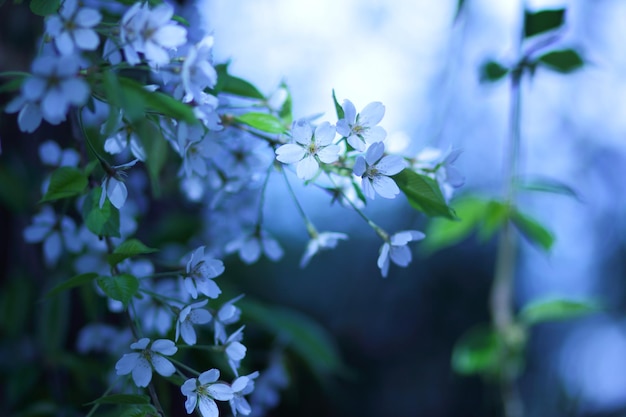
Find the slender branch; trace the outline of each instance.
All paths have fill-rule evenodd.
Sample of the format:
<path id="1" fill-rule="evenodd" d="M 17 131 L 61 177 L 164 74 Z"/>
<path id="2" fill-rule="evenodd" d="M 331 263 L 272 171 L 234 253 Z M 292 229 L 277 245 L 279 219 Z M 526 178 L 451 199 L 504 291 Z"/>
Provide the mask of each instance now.
<path id="1" fill-rule="evenodd" d="M 513 233 L 512 222 L 506 221 L 500 231 L 494 276 L 490 296 L 490 308 L 493 325 L 504 347 L 500 360 L 500 387 L 505 417 L 522 417 L 524 413 L 523 403 L 516 383 L 517 373 L 515 359 L 512 355 L 512 350 L 516 348 L 517 341 L 513 340 L 516 330 L 514 315 L 514 292 L 516 265 L 517 240 Z M 514 210 L 516 197 L 516 189 L 514 184 L 519 168 L 519 160 L 521 141 L 521 93 L 520 89 L 525 67 L 524 62 L 526 58 L 521 56 L 521 49 L 525 34 L 521 31 L 518 47 L 518 55 L 520 61 L 516 68 L 511 72 L 510 85 L 511 94 L 510 102 L 508 147 L 505 170 L 504 192 L 505 204 L 510 213 Z M 524 4 L 522 0 L 522 13 L 524 8 Z"/>

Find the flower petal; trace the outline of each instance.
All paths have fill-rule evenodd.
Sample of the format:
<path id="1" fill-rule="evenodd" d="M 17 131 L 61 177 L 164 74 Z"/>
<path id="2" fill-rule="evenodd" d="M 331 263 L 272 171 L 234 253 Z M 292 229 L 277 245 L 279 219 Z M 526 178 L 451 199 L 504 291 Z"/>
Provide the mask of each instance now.
<path id="1" fill-rule="evenodd" d="M 380 174 L 389 176 L 394 175 L 398 173 L 404 169 L 407 165 L 406 161 L 401 156 L 397 155 L 389 155 L 384 157 L 376 164 L 376 168 L 377 168 Z"/>
<path id="2" fill-rule="evenodd" d="M 136 366 L 132 369 L 132 376 L 135 383 L 138 387 L 147 387 L 151 380 L 152 376 L 152 369 L 148 361 L 144 357 L 140 357 L 136 362 Z"/>
<path id="3" fill-rule="evenodd" d="M 203 417 L 218 417 L 219 413 L 218 408 L 214 400 L 206 396 L 200 396 L 198 407 L 202 416 Z"/>
<path id="4" fill-rule="evenodd" d="M 326 146 L 330 144 L 334 140 L 336 133 L 335 125 L 334 127 L 327 121 L 319 125 L 315 130 L 315 142 L 320 146 Z"/>
<path id="5" fill-rule="evenodd" d="M 305 157 L 306 151 L 303 147 L 295 144 L 285 144 L 276 149 L 276 159 L 281 162 L 288 164 L 295 163 L 299 161 Z"/>
<path id="6" fill-rule="evenodd" d="M 339 157 L 340 147 L 337 145 L 330 145 L 318 150 L 317 154 L 320 160 L 325 163 L 332 163 L 336 161 Z"/>
<path id="7" fill-rule="evenodd" d="M 383 142 L 376 142 L 372 144 L 369 147 L 366 152 L 365 159 L 369 166 L 373 165 L 383 156 L 385 147 Z"/>
<path id="8" fill-rule="evenodd" d="M 313 178 L 316 174 L 319 168 L 319 165 L 314 156 L 310 155 L 300 161 L 297 165 L 296 172 L 298 177 L 304 180 L 309 180 Z"/>
<path id="9" fill-rule="evenodd" d="M 174 342 L 168 339 L 159 339 L 154 341 L 151 347 L 151 350 L 158 353 L 169 356 L 175 354 L 179 348 L 176 347 Z"/>
<path id="10" fill-rule="evenodd" d="M 344 111 L 344 119 L 350 124 L 354 124 L 356 120 L 356 109 L 354 105 L 350 100 L 346 99 L 343 102 L 342 107 Z"/>
<path id="11" fill-rule="evenodd" d="M 364 158 L 362 157 L 357 157 L 357 158 L 353 167 L 353 174 L 358 176 L 360 177 L 365 173 L 366 169 L 366 162 Z"/>
<path id="12" fill-rule="evenodd" d="M 385 113 L 385 106 L 380 102 L 372 102 L 367 105 L 359 114 L 359 124 L 366 126 L 373 126 L 378 124 L 382 119 Z"/>
<path id="13" fill-rule="evenodd" d="M 136 352 L 125 354 L 118 361 L 115 366 L 115 368 L 117 375 L 126 375 L 130 373 L 135 367 L 140 356 L 140 354 Z"/>
<path id="14" fill-rule="evenodd" d="M 379 176 L 374 177 L 372 181 L 372 185 L 374 190 L 383 198 L 392 199 L 396 197 L 400 192 L 400 191 L 394 180 L 386 176 Z"/>
<path id="15" fill-rule="evenodd" d="M 222 401 L 226 401 L 230 400 L 233 396 L 233 392 L 232 388 L 228 385 L 221 383 L 211 384 L 207 389 L 207 391 L 214 399 Z"/>
<path id="16" fill-rule="evenodd" d="M 160 375 L 165 376 L 170 376 L 175 373 L 176 369 L 172 363 L 168 360 L 162 356 L 156 354 L 151 357 L 153 367 Z"/>

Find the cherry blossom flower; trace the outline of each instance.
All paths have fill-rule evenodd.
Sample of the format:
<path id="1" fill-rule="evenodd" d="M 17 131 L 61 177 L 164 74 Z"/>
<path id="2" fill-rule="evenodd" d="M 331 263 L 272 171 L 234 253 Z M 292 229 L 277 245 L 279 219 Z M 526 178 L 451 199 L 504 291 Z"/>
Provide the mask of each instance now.
<path id="1" fill-rule="evenodd" d="M 237 377 L 232 383 L 231 388 L 233 392 L 233 396 L 229 401 L 232 413 L 236 417 L 238 413 L 244 415 L 248 415 L 252 412 L 250 405 L 244 396 L 254 392 L 254 380 L 259 376 L 259 372 L 254 372 L 244 376 Z"/>
<path id="2" fill-rule="evenodd" d="M 108 153 L 113 155 L 122 153 L 128 146 L 134 158 L 140 161 L 146 161 L 146 154 L 140 139 L 138 135 L 131 126 L 123 122 L 122 117 L 122 111 L 118 115 L 116 124 L 112 134 L 105 140 L 104 146 L 104 150 Z M 105 125 L 102 126 L 101 133 L 105 133 Z"/>
<path id="3" fill-rule="evenodd" d="M 41 161 L 47 165 L 57 167 L 65 166 L 76 167 L 80 161 L 80 157 L 77 151 L 71 148 L 66 149 L 62 149 L 56 141 L 48 140 L 40 144 L 38 151 Z"/>
<path id="4" fill-rule="evenodd" d="M 102 208 L 106 199 L 108 198 L 112 205 L 118 209 L 122 208 L 126 201 L 128 194 L 127 188 L 123 180 L 123 176 L 126 174 L 125 170 L 135 165 L 138 160 L 134 160 L 125 164 L 110 167 L 112 172 L 112 173 L 106 175 L 101 184 L 102 190 L 99 202 L 99 207 Z"/>
<path id="5" fill-rule="evenodd" d="M 58 260 L 62 253 L 64 245 L 71 253 L 77 253 L 82 249 L 83 245 L 78 236 L 76 225 L 74 221 L 69 217 L 65 216 L 58 217 L 50 205 L 44 205 L 40 213 L 34 216 L 32 224 L 26 227 L 23 232 L 24 240 L 29 243 L 43 242 L 44 259 L 47 266 L 54 266 Z"/>
<path id="6" fill-rule="evenodd" d="M 209 311 L 201 307 L 207 306 L 208 300 L 203 301 L 185 306 L 180 312 L 176 324 L 176 335 L 175 339 L 177 342 L 180 335 L 187 345 L 195 345 L 197 340 L 195 330 L 193 326 L 195 324 L 205 324 L 211 321 L 212 317 Z"/>
<path id="7" fill-rule="evenodd" d="M 313 256 L 322 250 L 326 250 L 335 248 L 340 240 L 345 240 L 349 238 L 347 234 L 335 232 L 323 232 L 319 233 L 315 232 L 313 237 L 308 243 L 305 252 L 302 257 L 300 263 L 300 267 L 302 268 L 306 267 Z"/>
<path id="8" fill-rule="evenodd" d="M 184 287 L 195 300 L 198 296 L 198 292 L 210 298 L 217 298 L 222 291 L 212 279 L 222 274 L 225 270 L 223 262 L 221 260 L 210 258 L 204 254 L 205 247 L 200 245 L 192 254 L 186 266 L 186 273 L 183 282 Z"/>
<path id="9" fill-rule="evenodd" d="M 355 162 L 353 169 L 353 173 L 362 178 L 361 186 L 365 196 L 371 199 L 375 199 L 375 194 L 379 194 L 383 198 L 393 199 L 400 191 L 393 179 L 388 176 L 397 174 L 406 167 L 406 162 L 402 157 L 395 155 L 383 156 L 384 152 L 384 143 L 380 142 L 376 142 L 369 147 L 364 158 L 359 156 Z"/>
<path id="10" fill-rule="evenodd" d="M 200 42 L 190 47 L 188 52 L 182 64 L 181 73 L 182 84 L 186 93 L 183 102 L 198 101 L 202 101 L 205 87 L 213 88 L 217 80 L 217 73 L 211 63 L 213 40 L 213 36 L 208 36 L 203 38 Z"/>
<path id="11" fill-rule="evenodd" d="M 215 369 L 211 369 L 202 373 L 198 378 L 191 378 L 185 381 L 181 387 L 182 394 L 186 396 L 185 407 L 188 414 L 191 414 L 197 407 L 200 413 L 204 417 L 218 417 L 219 411 L 215 400 L 224 401 L 232 400 L 233 394 L 231 387 L 224 383 L 218 381 L 220 374 L 219 370 Z"/>
<path id="12" fill-rule="evenodd" d="M 368 104 L 361 112 L 357 114 L 354 104 L 349 100 L 344 100 L 342 107 L 344 111 L 344 118 L 337 122 L 337 132 L 347 139 L 348 143 L 355 149 L 359 151 L 365 150 L 367 144 L 370 144 L 384 140 L 386 136 L 386 131 L 381 127 L 376 125 L 382 120 L 385 112 L 385 108 L 383 104 L 379 102 L 373 102 Z"/>
<path id="13" fill-rule="evenodd" d="M 243 330 L 245 326 L 241 326 L 239 329 L 234 332 L 228 337 L 224 343 L 226 356 L 229 364 L 235 375 L 238 376 L 238 369 L 240 365 L 240 361 L 246 356 L 247 348 L 240 342 L 243 338 Z"/>
<path id="14" fill-rule="evenodd" d="M 142 62 L 138 53 L 142 53 L 150 66 L 155 67 L 166 64 L 170 61 L 168 50 L 172 50 L 186 42 L 186 29 L 171 20 L 174 13 L 173 7 L 165 2 L 151 10 L 148 4 L 135 3 L 124 15 L 121 20 L 120 39 L 126 60 L 131 66 Z"/>
<path id="15" fill-rule="evenodd" d="M 267 257 L 273 261 L 279 260 L 283 255 L 283 251 L 278 242 L 270 235 L 265 231 L 257 228 L 252 234 L 236 239 L 226 244 L 225 249 L 227 253 L 231 253 L 237 251 L 241 260 L 247 264 L 255 263 L 260 257 L 262 252 Z"/>
<path id="16" fill-rule="evenodd" d="M 437 181 L 446 201 L 450 201 L 455 189 L 461 187 L 465 181 L 463 174 L 453 165 L 463 151 L 460 149 L 449 149 L 445 152 L 436 148 L 427 147 L 417 154 L 412 165 L 414 169 L 422 171 L 427 175 L 437 180 Z"/>
<path id="17" fill-rule="evenodd" d="M 32 76 L 26 78 L 21 88 L 21 94 L 9 103 L 6 108 L 6 112 L 11 113 L 19 112 L 18 117 L 19 128 L 24 132 L 33 132 L 38 128 L 43 119 L 52 124 L 58 124 L 65 120 L 67 112 L 72 105 L 78 106 L 84 104 L 89 97 L 90 91 L 88 84 L 81 78 L 77 76 L 79 69 L 79 61 L 75 55 L 60 57 L 45 55 L 34 59 L 32 66 Z"/>
<path id="18" fill-rule="evenodd" d="M 99 37 L 93 28 L 100 23 L 102 16 L 98 10 L 83 7 L 79 8 L 78 0 L 64 0 L 58 14 L 49 16 L 46 20 L 46 32 L 50 38 L 54 40 L 56 48 L 63 55 L 71 55 L 77 50 L 84 50 L 93 51 L 99 46 Z"/>
<path id="19" fill-rule="evenodd" d="M 241 309 L 233 304 L 245 295 L 242 294 L 228 301 L 221 306 L 216 313 L 213 319 L 214 335 L 215 344 L 221 343 L 225 343 L 227 336 L 224 326 L 238 322 L 241 315 Z"/>
<path id="20" fill-rule="evenodd" d="M 132 376 L 133 380 L 138 387 L 147 387 L 152 378 L 152 368 L 161 375 L 167 377 L 173 375 L 176 369 L 172 363 L 163 356 L 171 356 L 177 352 L 177 348 L 172 340 L 164 339 L 159 339 L 152 342 L 151 347 L 147 348 L 151 341 L 147 338 L 143 338 L 130 345 L 131 349 L 140 351 L 125 354 L 118 361 L 115 366 L 117 375 L 126 375 L 132 372 Z"/>
<path id="21" fill-rule="evenodd" d="M 310 124 L 305 120 L 301 119 L 293 124 L 292 131 L 292 137 L 296 143 L 290 143 L 282 145 L 276 149 L 276 159 L 281 162 L 288 164 L 297 163 L 296 170 L 297 176 L 302 179 L 306 180 L 313 179 L 319 168 L 319 164 L 318 160 L 324 163 L 331 163 L 337 160 L 340 149 L 338 145 L 333 145 L 332 142 L 336 133 L 335 127 L 328 122 L 324 122 L 317 127 L 314 134 Z"/>
<path id="22" fill-rule="evenodd" d="M 380 268 L 382 276 L 385 278 L 387 276 L 390 263 L 390 260 L 396 264 L 402 267 L 408 266 L 412 259 L 412 255 L 410 250 L 407 245 L 409 242 L 422 240 L 425 236 L 424 233 L 416 230 L 406 230 L 394 234 L 381 246 L 377 262 L 377 266 Z"/>

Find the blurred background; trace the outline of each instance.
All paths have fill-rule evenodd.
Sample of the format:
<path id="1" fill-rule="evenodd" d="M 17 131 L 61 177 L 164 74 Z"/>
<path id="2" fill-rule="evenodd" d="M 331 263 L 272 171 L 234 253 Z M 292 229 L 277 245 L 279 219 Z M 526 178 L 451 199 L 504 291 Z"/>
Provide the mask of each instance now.
<path id="1" fill-rule="evenodd" d="M 375 100 L 387 106 L 382 125 L 388 132 L 388 146 L 411 157 L 427 146 L 464 149 L 456 164 L 467 180 L 457 194 L 501 197 L 509 108 L 509 83 L 480 83 L 479 68 L 488 59 L 511 64 L 516 58 L 524 6 L 520 1 L 331 0 L 198 0 L 197 11 L 215 37 L 214 62 L 231 61 L 230 73 L 253 82 L 263 93 L 272 93 L 283 80 L 292 91 L 295 118 L 324 113 L 321 120 L 335 121 L 331 90 L 335 89 L 338 100 L 351 99 L 358 109 Z M 559 46 L 577 48 L 587 63 L 583 68 L 567 76 L 541 68 L 523 84 L 521 170 L 524 175 L 555 179 L 574 189 L 577 198 L 547 193 L 520 194 L 519 205 L 549 228 L 557 238 L 549 255 L 526 243 L 520 245 L 516 281 L 516 307 L 545 296 L 600 299 L 606 308 L 601 313 L 571 321 L 538 325 L 532 332 L 520 388 L 528 416 L 626 416 L 626 288 L 624 284 L 626 165 L 626 57 L 623 40 L 626 36 L 626 3 L 620 0 L 526 1 L 531 10 L 566 6 L 566 25 Z M 285 247 L 286 255 L 281 262 L 243 266 L 235 256 L 225 262 L 249 297 L 293 309 L 317 320 L 332 335 L 347 370 L 321 379 L 296 360 L 289 363 L 289 385 L 280 391 L 281 402 L 268 416 L 500 416 L 498 387 L 477 377 L 456 376 L 449 363 L 456 340 L 468 329 L 490 321 L 487 302 L 494 268 L 496 241 L 480 242 L 474 237 L 430 255 L 415 245 L 413 262 L 406 270 L 392 266 L 388 279 L 382 279 L 375 263 L 380 241 L 355 213 L 329 203 L 326 194 L 298 185 L 294 190 L 320 230 L 346 232 L 350 240 L 314 258 L 306 270 L 297 267 L 307 241 L 306 231 L 279 177 L 273 180 L 266 206 L 267 227 Z M 39 290 L 27 278 L 42 286 L 46 279 L 36 248 L 25 244 L 20 235 L 34 209 L 41 175 L 28 171 L 28 163 L 37 160 L 35 143 L 69 132 L 63 126 L 24 137 L 17 129 L 13 115 L 2 114 L 0 121 L 1 270 L 2 330 L 0 373 L 4 379 L 22 379 L 3 388 L 7 401 L 16 407 L 29 401 L 55 398 L 60 382 L 77 384 L 70 376 L 31 370 L 35 366 L 50 370 L 67 365 L 64 358 L 52 360 L 41 346 L 51 336 L 39 318 Z M 0 70 L 28 69 L 30 58 L 13 45 L 35 43 L 29 12 L 6 3 L 0 6 Z M 427 219 L 411 209 L 402 197 L 391 203 L 378 199 L 366 209 L 373 219 L 387 229 L 427 229 Z M 80 320 L 73 317 L 63 343 L 74 346 Z M 21 193 L 6 184 L 20 179 Z M 67 309 L 76 304 L 67 298 Z"/>

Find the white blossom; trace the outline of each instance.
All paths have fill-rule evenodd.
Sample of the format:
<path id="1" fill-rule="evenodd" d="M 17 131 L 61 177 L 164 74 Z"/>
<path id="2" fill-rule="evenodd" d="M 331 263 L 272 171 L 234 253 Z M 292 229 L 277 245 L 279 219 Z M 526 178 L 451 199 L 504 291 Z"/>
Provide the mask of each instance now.
<path id="1" fill-rule="evenodd" d="M 244 294 L 242 294 L 228 301 L 221 306 L 216 313 L 213 319 L 214 335 L 215 344 L 221 343 L 225 343 L 227 336 L 225 329 L 225 326 L 239 321 L 241 314 L 241 309 L 234 305 L 234 303 L 242 298 Z"/>
<path id="2" fill-rule="evenodd" d="M 382 120 L 385 112 L 385 108 L 383 104 L 379 102 L 373 102 L 368 104 L 361 112 L 357 114 L 354 104 L 349 100 L 344 100 L 342 107 L 344 111 L 344 118 L 337 122 L 337 132 L 347 139 L 349 144 L 358 151 L 364 151 L 367 144 L 383 141 L 386 136 L 386 131 L 381 127 L 376 125 Z"/>
<path id="3" fill-rule="evenodd" d="M 395 155 L 383 156 L 384 152 L 384 143 L 380 142 L 376 142 L 369 147 L 364 158 L 360 156 L 356 160 L 353 169 L 353 173 L 362 178 L 361 184 L 364 195 L 371 199 L 375 199 L 375 194 L 379 194 L 383 198 L 393 199 L 400 191 L 393 179 L 389 177 L 398 173 L 406 167 L 406 163 L 402 157 Z"/>
<path id="4" fill-rule="evenodd" d="M 106 199 L 108 198 L 112 205 L 118 209 L 121 209 L 125 204 L 128 194 L 127 188 L 123 180 L 123 176 L 126 174 L 125 170 L 135 165 L 138 160 L 134 160 L 123 165 L 112 166 L 111 169 L 115 174 L 106 174 L 101 184 L 102 190 L 99 201 L 99 207 L 102 208 Z"/>
<path id="5" fill-rule="evenodd" d="M 37 129 L 43 119 L 52 124 L 58 124 L 65 120 L 67 112 L 72 105 L 78 106 L 84 104 L 89 97 L 90 91 L 88 84 L 81 78 L 77 76 L 79 69 L 79 62 L 76 56 L 70 56 L 58 57 L 50 55 L 45 55 L 34 59 L 32 66 L 32 76 L 26 78 L 22 85 L 20 95 L 10 102 L 6 108 L 6 112 L 11 113 L 19 112 L 18 117 L 18 123 L 20 130 L 31 133 Z"/>
<path id="6" fill-rule="evenodd" d="M 213 36 L 206 36 L 198 43 L 191 46 L 182 64 L 181 73 L 182 84 L 184 88 L 185 92 L 184 102 L 197 101 L 203 101 L 204 89 L 214 87 L 217 80 L 217 73 L 211 63 L 213 40 Z"/>
<path id="7" fill-rule="evenodd" d="M 326 250 L 335 248 L 340 240 L 345 240 L 349 238 L 347 234 L 335 232 L 324 232 L 318 233 L 316 232 L 314 237 L 308 242 L 307 247 L 300 261 L 300 267 L 303 268 L 307 266 L 311 258 L 321 250 Z"/>
<path id="8" fill-rule="evenodd" d="M 64 246 L 72 253 L 77 253 L 82 249 L 83 245 L 79 238 L 75 222 L 70 217 L 64 216 L 58 217 L 50 205 L 44 205 L 40 213 L 33 217 L 32 224 L 26 227 L 23 232 L 24 240 L 29 243 L 43 242 L 44 259 L 47 266 L 54 266 L 58 260 L 62 253 Z"/>
<path id="9" fill-rule="evenodd" d="M 123 51 L 127 62 L 133 66 L 141 62 L 139 54 L 143 54 L 150 66 L 155 67 L 166 64 L 171 60 L 168 51 L 182 45 L 186 42 L 186 29 L 171 20 L 174 13 L 173 7 L 165 2 L 151 10 L 148 4 L 135 3 L 124 15 L 121 20 L 120 37 Z"/>
<path id="10" fill-rule="evenodd" d="M 412 259 L 412 255 L 410 250 L 407 245 L 409 242 L 422 240 L 425 236 L 424 233 L 416 230 L 406 230 L 394 234 L 381 246 L 377 263 L 383 277 L 387 276 L 389 268 L 390 260 L 396 264 L 402 267 L 408 266 Z"/>
<path id="11" fill-rule="evenodd" d="M 80 156 L 76 150 L 71 148 L 65 149 L 61 149 L 58 143 L 52 140 L 48 140 L 40 144 L 38 151 L 40 159 L 44 164 L 56 167 L 66 166 L 75 167 L 77 166 L 80 160 Z"/>
<path id="12" fill-rule="evenodd" d="M 160 339 L 153 341 L 149 349 L 150 339 L 143 338 L 130 345 L 131 349 L 137 350 L 139 352 L 124 354 L 120 360 L 116 363 L 115 367 L 117 375 L 126 375 L 132 372 L 132 376 L 133 380 L 138 387 L 147 387 L 152 378 L 152 368 L 161 375 L 167 377 L 173 375 L 175 371 L 174 365 L 167 359 L 163 356 L 171 356 L 177 352 L 177 348 L 172 340 L 164 339 Z"/>
<path id="13" fill-rule="evenodd" d="M 239 238 L 227 243 L 225 248 L 227 253 L 231 253 L 237 251 L 241 260 L 247 264 L 255 263 L 260 257 L 262 252 L 267 257 L 273 261 L 279 260 L 283 255 L 283 251 L 278 242 L 267 232 L 260 229 L 249 235 Z"/>
<path id="14" fill-rule="evenodd" d="M 221 292 L 220 288 L 216 284 L 213 279 L 223 273 L 225 269 L 222 261 L 208 257 L 204 254 L 205 247 L 200 245 L 192 254 L 186 266 L 186 271 L 183 282 L 185 288 L 194 299 L 198 298 L 198 293 L 203 294 L 210 298 L 217 298 Z"/>
<path id="15" fill-rule="evenodd" d="M 186 396 L 185 407 L 188 414 L 191 414 L 197 407 L 202 417 L 218 417 L 219 411 L 215 400 L 224 401 L 232 400 L 233 394 L 231 387 L 224 383 L 218 381 L 220 373 L 218 369 L 211 369 L 200 374 L 198 378 L 191 378 L 185 381 L 181 387 L 182 394 Z"/>
<path id="16" fill-rule="evenodd" d="M 180 312 L 176 324 L 176 335 L 175 339 L 177 342 L 180 335 L 187 345 L 195 345 L 197 339 L 195 330 L 193 326 L 195 324 L 205 324 L 210 322 L 212 318 L 210 312 L 202 307 L 206 306 L 209 300 L 206 300 L 185 306 Z"/>
<path id="17" fill-rule="evenodd" d="M 246 399 L 245 396 L 253 392 L 255 387 L 254 380 L 259 376 L 259 372 L 254 372 L 244 376 L 237 377 L 232 383 L 231 388 L 233 392 L 233 396 L 229 401 L 232 413 L 236 417 L 238 413 L 244 415 L 248 415 L 252 412 L 250 405 Z"/>
<path id="18" fill-rule="evenodd" d="M 132 127 L 123 122 L 121 111 L 118 115 L 116 124 L 111 135 L 105 140 L 104 149 L 107 153 L 114 155 L 122 153 L 125 149 L 129 148 L 134 158 L 140 161 L 146 161 L 146 154 L 140 139 L 138 135 Z M 102 125 L 101 133 L 104 133 L 106 125 Z"/>
<path id="19" fill-rule="evenodd" d="M 297 177 L 306 180 L 312 179 L 316 174 L 319 168 L 319 164 L 318 160 L 324 163 L 331 163 L 337 160 L 340 149 L 338 145 L 332 144 L 336 133 L 335 127 L 328 122 L 324 122 L 317 126 L 314 133 L 310 124 L 305 120 L 301 119 L 294 123 L 292 127 L 292 136 L 295 143 L 290 143 L 282 145 L 276 149 L 276 159 L 281 162 L 288 164 L 297 163 L 296 168 Z"/>
<path id="20" fill-rule="evenodd" d="M 96 49 L 99 44 L 99 37 L 93 28 L 100 23 L 102 16 L 98 10 L 84 7 L 79 7 L 78 0 L 64 0 L 58 14 L 49 16 L 46 20 L 46 32 L 50 38 L 54 40 L 55 45 L 60 53 L 67 56 L 72 54 L 77 50 L 86 50 L 91 51 Z"/>
<path id="21" fill-rule="evenodd" d="M 240 365 L 240 362 L 246 355 L 247 348 L 240 342 L 243 338 L 243 330 L 245 326 L 241 326 L 239 329 L 234 332 L 228 337 L 224 343 L 226 356 L 229 364 L 235 375 L 238 376 L 238 369 Z"/>

